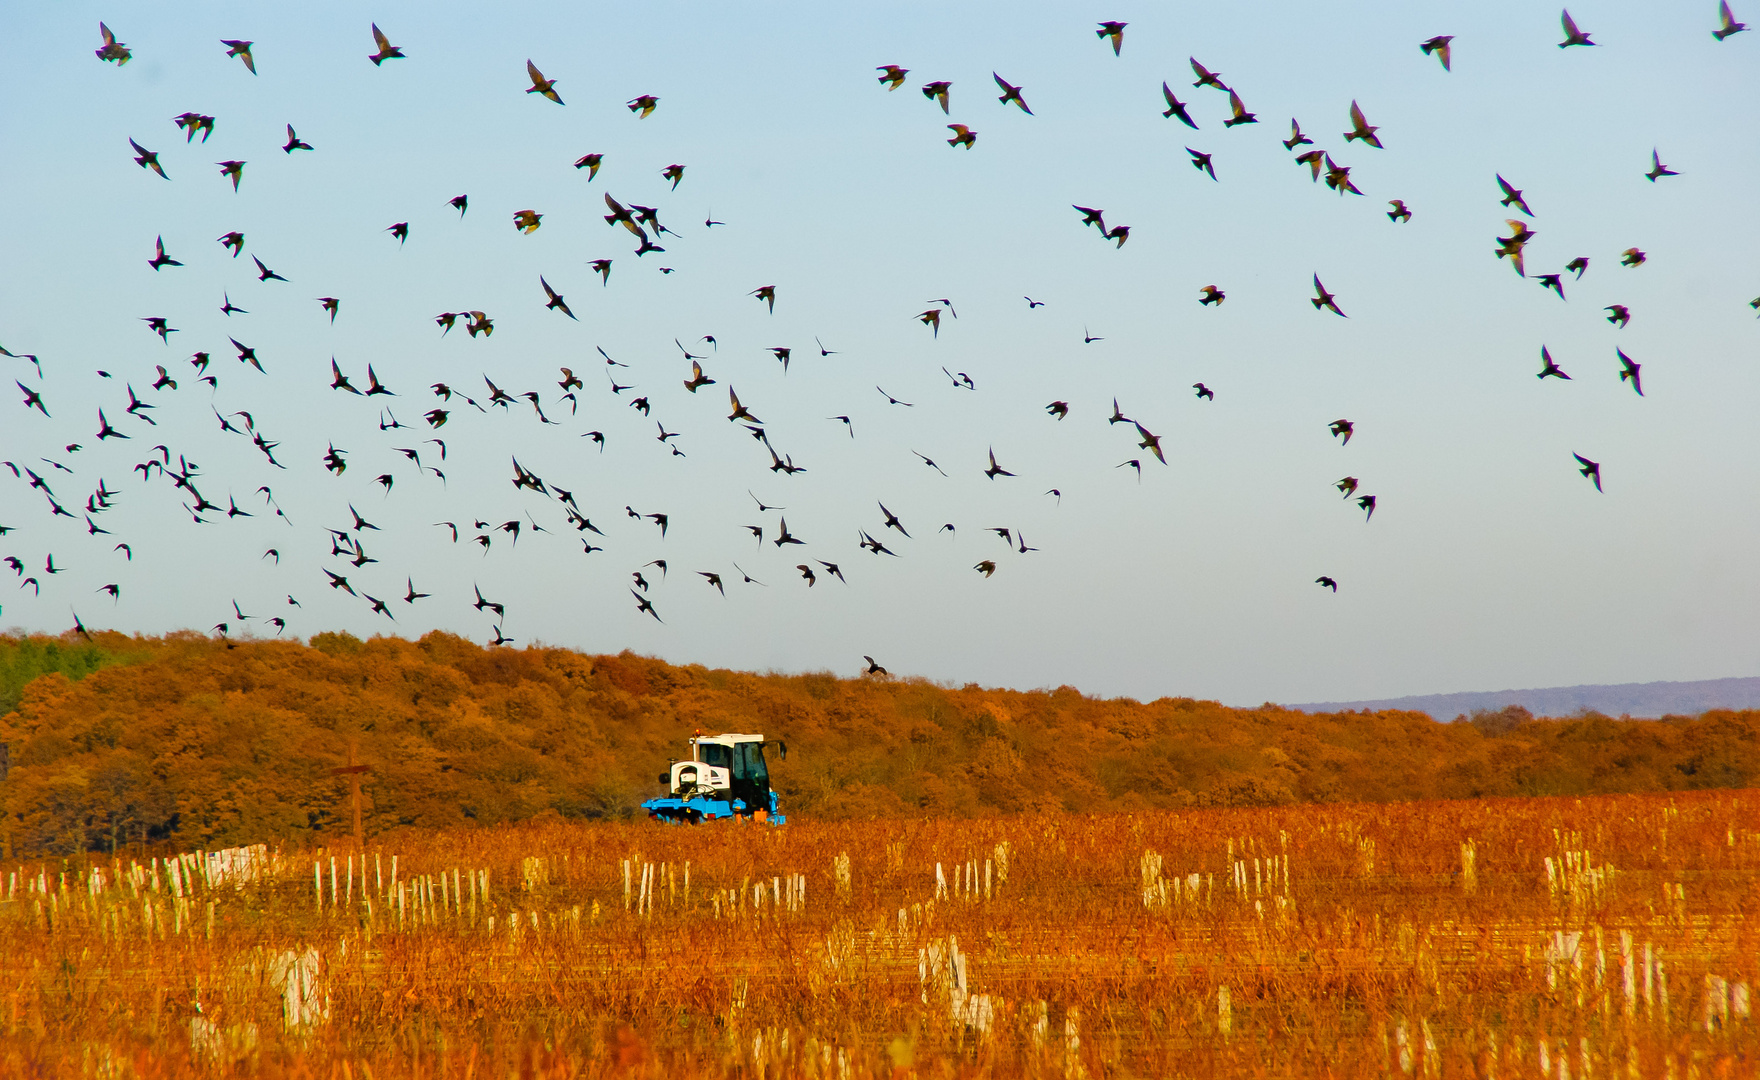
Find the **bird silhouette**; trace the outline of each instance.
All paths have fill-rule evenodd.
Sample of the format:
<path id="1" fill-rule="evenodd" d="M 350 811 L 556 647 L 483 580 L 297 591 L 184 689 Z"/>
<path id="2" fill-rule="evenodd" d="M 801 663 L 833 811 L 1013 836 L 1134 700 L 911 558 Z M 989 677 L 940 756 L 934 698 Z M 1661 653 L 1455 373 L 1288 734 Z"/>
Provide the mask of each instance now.
<path id="1" fill-rule="evenodd" d="M 1436 55 L 1445 71 L 1451 70 L 1451 43 L 1453 39 L 1452 34 L 1433 37 L 1420 44 L 1421 51 L 1426 55 Z"/>
<path id="2" fill-rule="evenodd" d="M 1643 396 L 1640 374 L 1641 366 L 1635 362 L 1621 350 L 1616 348 L 1616 354 L 1622 366 L 1619 377 L 1621 382 L 1630 381 L 1634 390 L 1639 396 Z"/>
<path id="3" fill-rule="evenodd" d="M 930 82 L 921 88 L 924 97 L 933 101 L 937 101 L 945 114 L 949 114 L 949 95 L 951 83 L 946 81 Z"/>
<path id="4" fill-rule="evenodd" d="M 1164 80 L 1161 87 L 1164 99 L 1168 107 L 1163 113 L 1164 118 L 1177 118 L 1191 129 L 1197 130 L 1198 126 L 1189 115 L 1186 103 L 1180 102 Z"/>
<path id="5" fill-rule="evenodd" d="M 1222 82 L 1220 73 L 1209 71 L 1193 57 L 1188 59 L 1193 72 L 1198 77 L 1197 81 L 1192 84 L 1193 88 L 1209 86 L 1225 93 L 1231 89 Z"/>
<path id="6" fill-rule="evenodd" d="M 1543 345 L 1541 353 L 1543 367 L 1536 377 L 1542 379 L 1549 377 L 1554 377 L 1564 380 L 1570 380 L 1571 377 L 1567 374 L 1556 364 L 1551 356 L 1547 347 Z"/>
<path id="7" fill-rule="evenodd" d="M 1495 178 L 1504 194 L 1501 204 L 1507 207 L 1513 206 L 1526 216 L 1533 218 L 1533 214 L 1523 196 L 1523 192 L 1509 184 L 1499 173 Z"/>
<path id="8" fill-rule="evenodd" d="M 1746 24 L 1735 20 L 1727 0 L 1720 0 L 1719 9 L 1720 29 L 1712 31 L 1712 35 L 1716 40 L 1721 41 L 1734 34 L 1748 29 Z M 124 50 L 124 61 L 126 61 L 126 50 Z M 106 42 L 111 40 L 106 34 Z"/>
<path id="9" fill-rule="evenodd" d="M 136 153 L 135 162 L 144 169 L 149 168 L 163 178 L 168 180 L 169 178 L 165 170 L 159 161 L 157 152 L 147 150 L 130 137 L 129 143 Z"/>
<path id="10" fill-rule="evenodd" d="M 1246 110 L 1243 102 L 1236 91 L 1229 89 L 1228 96 L 1232 115 L 1231 119 L 1224 121 L 1224 127 L 1231 127 L 1240 125 L 1257 123 L 1256 115 Z"/>
<path id="11" fill-rule="evenodd" d="M 367 57 L 377 66 L 381 65 L 384 60 L 398 58 L 406 58 L 401 49 L 391 44 L 386 36 L 375 23 L 370 26 L 371 34 L 377 47 L 377 51 Z"/>
<path id="12" fill-rule="evenodd" d="M 999 74 L 993 72 L 993 79 L 997 85 L 1003 92 L 1002 96 L 998 98 L 999 103 L 1006 105 L 1012 103 L 1018 106 L 1023 113 L 1032 115 L 1032 111 L 1024 100 L 1022 93 L 1022 87 L 1013 85 L 1001 78 Z"/>
<path id="13" fill-rule="evenodd" d="M 1124 30 L 1128 24 L 1123 22 L 1108 21 L 1099 23 L 1099 28 L 1096 32 L 1096 36 L 1103 39 L 1110 38 L 1113 49 L 1116 57 L 1120 52 Z"/>
<path id="14" fill-rule="evenodd" d="M 529 58 L 525 67 L 532 84 L 525 92 L 529 94 L 536 93 L 560 105 L 565 104 L 555 89 L 555 80 L 547 79 Z"/>
<path id="15" fill-rule="evenodd" d="M 1310 300 L 1317 312 L 1323 308 L 1329 309 L 1335 314 L 1341 317 L 1347 317 L 1337 305 L 1335 296 L 1327 291 L 1315 273 L 1312 280 L 1317 295 Z"/>
<path id="16" fill-rule="evenodd" d="M 238 57 L 247 69 L 255 76 L 256 72 L 252 50 L 254 42 L 246 40 L 222 40 L 221 44 L 227 47 L 227 57 Z"/>
<path id="17" fill-rule="evenodd" d="M 886 86 L 889 91 L 894 91 L 901 86 L 909 70 L 895 65 L 883 65 L 875 69 L 883 73 L 877 81 Z"/>
<path id="18" fill-rule="evenodd" d="M 1603 491 L 1599 463 L 1590 460 L 1579 454 L 1572 453 L 1579 466 L 1579 471 L 1582 476 L 1592 480 L 1597 491 Z"/>
<path id="19" fill-rule="evenodd" d="M 1369 125 L 1357 102 L 1353 99 L 1349 112 L 1352 125 L 1352 131 L 1344 133 L 1343 137 L 1347 143 L 1354 140 L 1360 140 L 1376 148 L 1384 148 L 1376 134 L 1378 126 Z"/>
<path id="20" fill-rule="evenodd" d="M 1213 155 L 1196 151 L 1189 147 L 1185 147 L 1186 151 L 1190 156 L 1193 167 L 1208 174 L 1213 181 L 1218 180 L 1213 164 Z"/>
<path id="21" fill-rule="evenodd" d="M 1323 575 L 1315 579 L 1315 583 L 1329 588 L 1336 594 L 1338 586 L 1336 581 L 1329 576 Z"/>
<path id="22" fill-rule="evenodd" d="M 1658 151 L 1653 148 L 1652 158 L 1653 166 L 1645 175 L 1648 180 L 1653 183 L 1659 178 L 1665 176 L 1676 176 L 1681 175 L 1660 162 Z"/>
<path id="23" fill-rule="evenodd" d="M 126 64 L 132 56 L 131 50 L 124 44 L 119 42 L 113 33 L 104 23 L 100 22 L 100 33 L 104 45 L 94 52 L 100 60 L 113 63 L 119 67 Z"/>
<path id="24" fill-rule="evenodd" d="M 1572 18 L 1567 8 L 1561 12 L 1561 25 L 1567 39 L 1557 45 L 1561 49 L 1572 46 L 1592 46 L 1597 44 L 1590 39 L 1589 34 L 1582 32 Z"/>

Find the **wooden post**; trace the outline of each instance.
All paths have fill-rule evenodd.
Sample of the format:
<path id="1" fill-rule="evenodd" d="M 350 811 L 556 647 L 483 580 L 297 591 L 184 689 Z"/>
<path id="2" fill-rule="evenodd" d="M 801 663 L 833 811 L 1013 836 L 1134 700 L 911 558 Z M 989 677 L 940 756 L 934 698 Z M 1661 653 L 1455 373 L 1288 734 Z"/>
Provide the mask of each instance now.
<path id="1" fill-rule="evenodd" d="M 360 780 L 361 774 L 371 772 L 371 766 L 356 763 L 356 744 L 352 739 L 349 748 L 349 766 L 330 770 L 332 775 L 348 775 L 350 779 L 353 816 L 353 833 L 357 849 L 364 849 L 364 838 L 362 820 Z"/>

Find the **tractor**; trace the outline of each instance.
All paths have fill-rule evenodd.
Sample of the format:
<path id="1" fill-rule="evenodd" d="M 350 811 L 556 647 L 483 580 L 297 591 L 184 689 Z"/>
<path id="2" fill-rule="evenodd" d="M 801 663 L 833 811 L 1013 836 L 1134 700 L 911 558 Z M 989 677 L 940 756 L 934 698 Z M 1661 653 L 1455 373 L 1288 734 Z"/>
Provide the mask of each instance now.
<path id="1" fill-rule="evenodd" d="M 662 822 L 689 824 L 721 820 L 753 820 L 774 825 L 784 824 L 787 818 L 779 812 L 778 797 L 770 785 L 764 750 L 768 745 L 776 748 L 782 761 L 787 759 L 787 746 L 781 741 L 767 741 L 762 734 L 728 734 L 708 736 L 699 734 L 690 739 L 691 758 L 672 762 L 668 772 L 657 777 L 660 783 L 668 786 L 668 794 L 642 802 L 651 819 Z"/>

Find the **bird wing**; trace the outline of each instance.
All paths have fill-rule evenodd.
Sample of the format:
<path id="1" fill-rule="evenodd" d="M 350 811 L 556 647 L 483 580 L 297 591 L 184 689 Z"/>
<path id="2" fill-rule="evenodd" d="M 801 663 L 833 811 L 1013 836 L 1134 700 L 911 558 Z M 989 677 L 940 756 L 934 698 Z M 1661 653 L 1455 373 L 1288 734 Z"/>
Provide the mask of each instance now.
<path id="1" fill-rule="evenodd" d="M 1579 38 L 1581 34 L 1569 13 L 1567 8 L 1561 11 L 1561 25 L 1566 34 L 1567 38 L 1574 39 Z"/>
<path id="2" fill-rule="evenodd" d="M 371 27 L 372 35 L 381 52 L 389 50 L 391 46 L 387 38 L 374 23 Z"/>
<path id="3" fill-rule="evenodd" d="M 535 87 L 543 86 L 547 81 L 542 74 L 528 58 L 527 67 L 528 73 Z"/>

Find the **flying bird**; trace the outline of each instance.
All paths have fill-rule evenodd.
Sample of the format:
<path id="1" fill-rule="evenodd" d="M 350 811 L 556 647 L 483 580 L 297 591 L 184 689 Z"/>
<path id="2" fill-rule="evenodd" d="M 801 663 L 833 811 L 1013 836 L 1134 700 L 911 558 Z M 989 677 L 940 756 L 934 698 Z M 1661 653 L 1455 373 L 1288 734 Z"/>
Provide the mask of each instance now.
<path id="1" fill-rule="evenodd" d="M 1748 29 L 1747 24 L 1735 21 L 1727 0 L 1720 0 L 1719 11 L 1721 25 L 1720 29 L 1712 31 L 1712 35 L 1716 40 L 1721 41 L 1734 34 Z M 123 50 L 123 60 L 126 61 L 126 50 Z M 106 33 L 106 42 L 112 40 Z M 104 53 L 100 52 L 101 58 Z"/>
<path id="2" fill-rule="evenodd" d="M 1561 300 L 1566 299 L 1560 274 L 1549 274 L 1547 275 L 1538 275 L 1534 280 L 1545 288 L 1555 291 Z"/>
<path id="3" fill-rule="evenodd" d="M 754 290 L 749 294 L 767 303 L 769 313 L 773 314 L 776 297 L 776 285 L 766 285 Z"/>
<path id="4" fill-rule="evenodd" d="M 104 23 L 100 22 L 100 30 L 103 46 L 94 52 L 100 60 L 114 63 L 119 67 L 126 64 L 131 57 L 131 50 L 124 44 L 119 42 L 113 33 Z"/>
<path id="5" fill-rule="evenodd" d="M 1636 363 L 1621 350 L 1616 348 L 1616 354 L 1622 365 L 1620 376 L 1620 382 L 1630 381 L 1634 390 L 1639 396 L 1644 396 L 1641 386 L 1640 373 L 1641 365 Z"/>
<path id="6" fill-rule="evenodd" d="M 1336 594 L 1338 586 L 1336 581 L 1329 576 L 1323 575 L 1315 579 L 1315 583 L 1329 588 Z"/>
<path id="7" fill-rule="evenodd" d="M 1342 437 L 1341 446 L 1347 446 L 1354 432 L 1354 423 L 1347 419 L 1339 419 L 1332 422 L 1329 426 L 1330 433 L 1335 437 Z"/>
<path id="8" fill-rule="evenodd" d="M 162 237 L 156 237 L 155 245 L 156 255 L 148 262 L 156 272 L 164 266 L 183 266 L 184 264 L 179 261 L 172 259 L 166 254 Z"/>
<path id="9" fill-rule="evenodd" d="M 1376 135 L 1377 126 L 1369 125 L 1357 102 L 1353 100 L 1350 107 L 1350 116 L 1352 124 L 1352 131 L 1344 133 L 1343 137 L 1347 143 L 1353 140 L 1360 140 L 1376 148 L 1384 148 Z"/>
<path id="10" fill-rule="evenodd" d="M 1186 151 L 1191 159 L 1191 163 L 1195 169 L 1208 173 L 1213 181 L 1218 180 L 1213 165 L 1213 155 L 1196 151 L 1189 147 L 1185 147 Z"/>
<path id="11" fill-rule="evenodd" d="M 377 47 L 377 51 L 367 57 L 377 66 L 381 65 L 384 60 L 396 58 L 405 58 L 403 51 L 398 47 L 392 45 L 385 35 L 374 23 L 370 27 L 372 36 Z"/>
<path id="12" fill-rule="evenodd" d="M 1501 205 L 1508 207 L 1513 206 L 1520 210 L 1525 216 L 1533 217 L 1533 213 L 1524 199 L 1522 190 L 1512 187 L 1499 173 L 1496 177 L 1497 182 L 1504 193 L 1504 197 L 1501 201 Z"/>
<path id="13" fill-rule="evenodd" d="M 147 150 L 130 137 L 129 142 L 136 153 L 135 163 L 144 169 L 150 168 L 163 178 L 169 179 L 163 167 L 159 161 L 157 152 Z"/>
<path id="14" fill-rule="evenodd" d="M 254 42 L 245 40 L 222 40 L 222 44 L 227 47 L 227 57 L 239 57 L 243 63 L 253 75 L 257 74 L 254 64 L 254 59 L 251 51 Z"/>
<path id="15" fill-rule="evenodd" d="M 1421 51 L 1426 55 L 1436 55 L 1446 71 L 1451 70 L 1451 43 L 1453 39 L 1453 35 L 1444 35 L 1431 38 L 1420 44 Z"/>
<path id="16" fill-rule="evenodd" d="M 1226 93 L 1230 88 L 1222 83 L 1220 73 L 1209 71 L 1193 57 L 1188 59 L 1194 74 L 1198 76 L 1198 80 L 1191 85 L 1195 88 L 1209 86 Z"/>
<path id="17" fill-rule="evenodd" d="M 1601 480 L 1599 463 L 1590 460 L 1579 454 L 1573 453 L 1573 456 L 1579 465 L 1579 471 L 1582 476 L 1592 480 L 1598 492 L 1603 490 Z"/>
<path id="18" fill-rule="evenodd" d="M 644 119 L 655 111 L 659 99 L 651 95 L 641 95 L 627 103 L 627 107 L 630 111 L 639 113 L 638 119 Z"/>
<path id="19" fill-rule="evenodd" d="M 993 71 L 993 79 L 997 85 L 1003 92 L 1002 96 L 998 99 L 999 103 L 1006 105 L 1012 102 L 1018 106 L 1022 112 L 1032 116 L 1032 111 L 1025 102 L 1022 93 L 1022 87 L 1010 84 Z"/>
<path id="20" fill-rule="evenodd" d="M 1576 276 L 1576 280 L 1580 280 L 1587 268 L 1590 260 L 1586 257 L 1576 257 L 1566 264 L 1565 269 L 1568 272 L 1574 272 Z"/>
<path id="21" fill-rule="evenodd" d="M 556 80 L 545 78 L 541 71 L 528 58 L 527 65 L 527 71 L 532 84 L 525 92 L 529 94 L 534 93 L 540 94 L 545 97 L 560 105 L 564 103 L 554 88 Z"/>
<path id="22" fill-rule="evenodd" d="M 238 191 L 242 179 L 242 175 L 246 162 L 238 160 L 230 160 L 216 163 L 221 169 L 223 177 L 230 177 L 236 193 Z"/>
<path id="23" fill-rule="evenodd" d="M 545 309 L 557 310 L 571 319 L 578 321 L 565 302 L 564 297 L 553 289 L 541 274 L 540 283 L 542 288 L 548 298 Z"/>
<path id="24" fill-rule="evenodd" d="M 945 126 L 955 133 L 953 138 L 946 140 L 950 146 L 962 145 L 969 149 L 975 144 L 977 133 L 965 125 L 956 123 Z"/>
<path id="25" fill-rule="evenodd" d="M 1096 36 L 1103 39 L 1110 38 L 1116 57 L 1120 52 L 1124 30 L 1128 24 L 1124 22 L 1109 21 L 1098 23 L 1099 28 L 1096 32 Z"/>
<path id="26" fill-rule="evenodd" d="M 1646 253 L 1635 247 L 1624 249 L 1621 255 L 1621 264 L 1628 267 L 1637 267 L 1646 261 Z"/>
<path id="27" fill-rule="evenodd" d="M 1186 103 L 1180 102 L 1164 80 L 1161 89 L 1166 103 L 1168 107 L 1163 113 L 1164 118 L 1177 118 L 1190 128 L 1196 130 L 1198 126 L 1189 115 Z"/>
<path id="28" fill-rule="evenodd" d="M 530 234 L 539 228 L 543 215 L 530 209 L 526 209 L 514 212 L 513 219 L 516 229 L 526 234 Z"/>
<path id="29" fill-rule="evenodd" d="M 878 80 L 881 84 L 887 84 L 888 91 L 894 91 L 901 86 L 909 70 L 895 65 L 886 65 L 875 68 L 882 73 Z"/>
<path id="30" fill-rule="evenodd" d="M 1653 168 L 1645 173 L 1646 178 L 1653 183 L 1661 176 L 1676 176 L 1681 175 L 1660 162 L 1658 151 L 1653 147 Z"/>
<path id="31" fill-rule="evenodd" d="M 951 83 L 946 81 L 930 82 L 920 89 L 926 99 L 938 101 L 945 114 L 949 114 L 949 94 Z"/>
<path id="32" fill-rule="evenodd" d="M 1561 12 L 1561 25 L 1567 39 L 1557 45 L 1561 49 L 1572 46 L 1592 46 L 1596 44 L 1590 38 L 1589 34 L 1581 32 L 1566 8 Z"/>
<path id="33" fill-rule="evenodd" d="M 1218 305 L 1226 300 L 1226 293 L 1214 284 L 1203 286 L 1200 292 L 1200 306 Z"/>
<path id="34" fill-rule="evenodd" d="M 1214 400 L 1215 396 L 1214 392 L 1207 387 L 1203 382 L 1193 383 L 1192 387 L 1196 392 L 1195 396 L 1200 399 L 1205 400 Z"/>
<path id="35" fill-rule="evenodd" d="M 271 270 L 257 257 L 253 255 L 253 260 L 258 269 L 259 275 L 259 281 L 265 282 L 272 280 L 287 281 L 288 279 Z"/>
<path id="36" fill-rule="evenodd" d="M 204 144 L 212 133 L 216 117 L 190 112 L 186 112 L 173 118 L 177 126 L 186 132 L 186 144 L 192 141 L 198 130 L 202 133 Z"/>
<path id="37" fill-rule="evenodd" d="M 1325 307 L 1341 317 L 1347 317 L 1337 305 L 1335 296 L 1326 291 L 1316 273 L 1313 278 L 1314 287 L 1317 295 L 1310 300 L 1317 311 Z"/>
<path id="38" fill-rule="evenodd" d="M 312 145 L 299 139 L 292 125 L 287 123 L 286 127 L 287 135 L 287 141 L 282 148 L 289 155 L 296 150 L 303 150 L 310 151 L 314 149 Z"/>
<path id="39" fill-rule="evenodd" d="M 1366 511 L 1365 523 L 1371 518 L 1377 506 L 1377 497 L 1373 495 L 1367 495 L 1359 498 L 1357 501 L 1358 506 Z"/>
<path id="40" fill-rule="evenodd" d="M 1244 104 L 1236 91 L 1231 88 L 1228 95 L 1232 115 L 1231 119 L 1224 121 L 1225 127 L 1257 123 L 1256 115 L 1246 110 Z"/>
<path id="41" fill-rule="evenodd" d="M 1292 116 L 1291 123 L 1291 138 L 1281 141 L 1286 149 L 1292 151 L 1299 145 L 1313 145 L 1313 141 L 1302 132 L 1298 120 Z"/>
<path id="42" fill-rule="evenodd" d="M 1551 357 L 1547 347 L 1543 345 L 1541 355 L 1543 366 L 1542 371 L 1537 374 L 1536 378 L 1543 379 L 1549 377 L 1555 377 L 1567 381 L 1572 378 L 1560 368 Z"/>
<path id="43" fill-rule="evenodd" d="M 989 467 L 984 471 L 986 476 L 992 480 L 998 476 L 1005 476 L 1012 477 L 1016 475 L 1000 467 L 997 461 L 992 447 L 989 451 Z"/>
<path id="44" fill-rule="evenodd" d="M 1401 199 L 1393 199 L 1388 202 L 1392 209 L 1386 213 L 1390 220 L 1402 223 L 1409 223 L 1413 213 Z"/>

